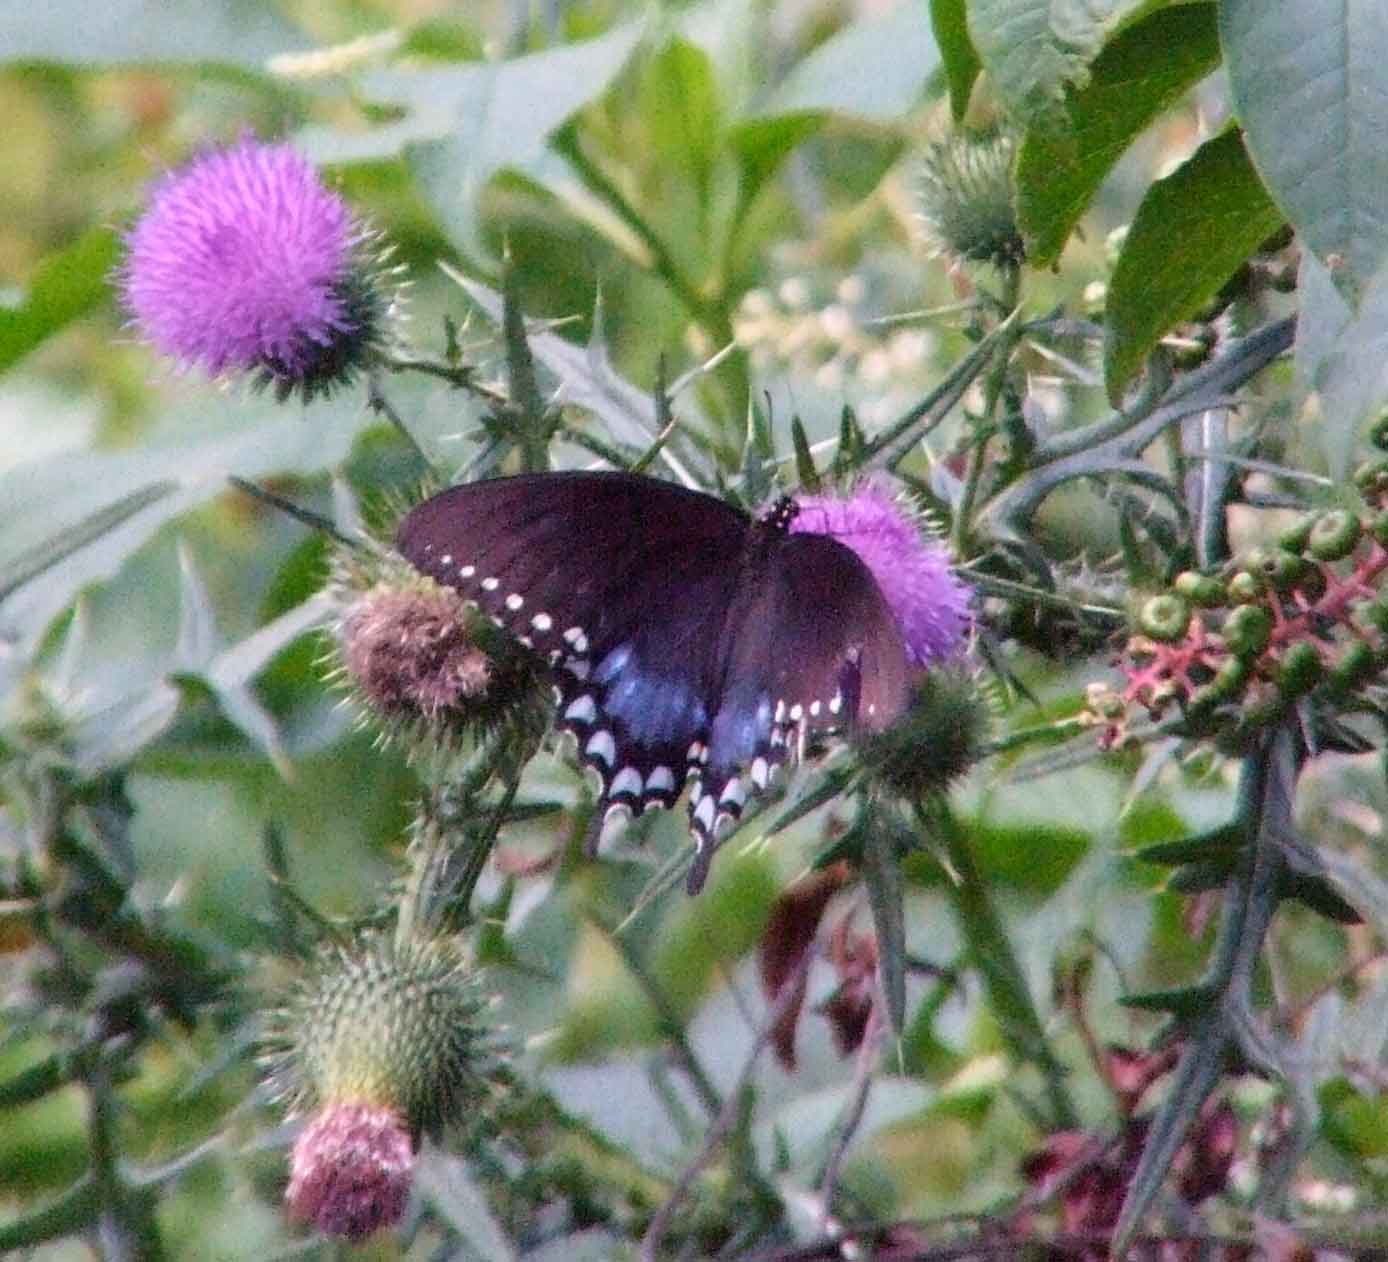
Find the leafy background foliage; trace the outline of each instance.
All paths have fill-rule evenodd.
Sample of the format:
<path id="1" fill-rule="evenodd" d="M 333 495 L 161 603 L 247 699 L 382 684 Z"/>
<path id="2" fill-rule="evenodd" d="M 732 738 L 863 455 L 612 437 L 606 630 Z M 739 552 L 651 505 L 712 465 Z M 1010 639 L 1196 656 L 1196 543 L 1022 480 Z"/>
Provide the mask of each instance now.
<path id="1" fill-rule="evenodd" d="M 10 123 L 0 184 L 0 425 L 0 694 L 4 694 L 0 933 L 11 990 L 0 1056 L 2 1247 L 81 1257 L 80 1232 L 105 1256 L 266 1257 L 301 1247 L 280 1213 L 285 1137 L 253 1103 L 244 991 L 223 984 L 277 940 L 276 870 L 329 916 L 361 916 L 394 880 L 418 783 L 402 756 L 352 728 L 318 671 L 324 542 L 227 485 L 229 475 L 262 482 L 346 524 L 419 480 L 413 453 L 352 394 L 299 410 L 163 373 L 124 334 L 109 294 L 119 235 L 156 172 L 243 128 L 292 136 L 377 223 L 413 279 L 412 329 L 424 355 L 443 355 L 445 314 L 473 313 L 460 334 L 465 357 L 509 385 L 501 285 L 532 320 L 527 341 L 545 388 L 567 405 L 555 456 L 565 464 L 645 446 L 657 423 L 651 388 L 740 345 L 674 396 L 693 438 L 677 448 L 707 476 L 761 478 L 774 455 L 790 477 L 792 414 L 819 460 L 851 405 L 873 445 L 935 505 L 988 600 L 989 648 L 1012 684 L 1000 747 L 958 790 L 929 850 L 864 856 L 877 905 L 854 895 L 906 997 L 904 1022 L 870 1070 L 836 1055 L 827 1022 L 803 1017 L 794 1074 L 752 1058 L 763 1022 L 753 955 L 781 894 L 848 818 L 811 810 L 769 844 L 730 844 L 699 900 L 642 896 L 683 838 L 672 818 L 597 864 L 570 857 L 555 813 L 507 826 L 504 865 L 483 880 L 481 956 L 546 1117 L 531 1124 L 530 1183 L 449 1156 L 428 1167 L 415 1232 L 371 1244 L 368 1256 L 629 1257 L 706 1132 L 694 1061 L 718 1097 L 751 1083 L 737 1158 L 761 1173 L 749 1250 L 820 1241 L 838 1221 L 1004 1221 L 1038 1186 L 1019 1163 L 1058 1125 L 1112 1134 L 1115 1104 L 1088 1044 L 1146 1045 L 1169 1010 L 1186 1019 L 1187 1052 L 1158 1111 L 1119 1234 L 1137 1230 L 1190 1123 L 1240 1047 L 1228 1088 L 1246 1140 L 1212 1229 L 1267 1243 L 1279 1219 L 1315 1242 L 1371 1241 L 1383 1154 L 1383 755 L 1321 755 L 1297 778 L 1268 746 L 1264 773 L 1168 735 L 1098 759 L 1091 736 L 1036 761 L 1033 737 L 1064 737 L 1111 653 L 1127 596 L 1263 537 L 1286 506 L 1338 506 L 1368 423 L 1386 401 L 1388 36 L 1373 0 L 1084 3 L 1056 0 L 750 5 L 291 3 L 53 3 L 0 11 L 0 96 Z M 1015 205 L 1032 266 L 1013 286 L 929 258 L 912 198 L 920 153 L 950 122 L 1003 127 L 1015 142 Z M 432 459 L 451 472 L 488 453 L 487 401 L 428 374 L 398 373 L 388 394 Z M 21 860 L 37 819 L 31 769 L 58 724 L 73 822 L 61 879 L 43 885 Z M 88 936 L 70 966 L 96 985 L 61 1016 L 36 1005 L 30 953 L 54 916 Z M 1271 893 L 1223 825 L 1271 836 L 1270 820 L 1318 848 Z M 735 1163 L 697 1184 L 707 1238 L 736 1239 Z M 582 780 L 548 755 L 528 773 L 527 798 L 583 811 Z M 105 960 L 163 960 L 129 1017 Z M 1234 1028 L 1253 1011 L 1282 1049 L 1256 1064 Z M 899 871 L 905 914 L 894 942 L 882 893 Z M 898 1257 L 929 1256 L 930 1238 L 902 1237 Z M 822 962 L 809 975 L 815 1002 L 834 985 Z M 1262 369 L 1292 344 L 1296 368 Z M 123 1051 L 107 1060 L 116 1012 Z"/>

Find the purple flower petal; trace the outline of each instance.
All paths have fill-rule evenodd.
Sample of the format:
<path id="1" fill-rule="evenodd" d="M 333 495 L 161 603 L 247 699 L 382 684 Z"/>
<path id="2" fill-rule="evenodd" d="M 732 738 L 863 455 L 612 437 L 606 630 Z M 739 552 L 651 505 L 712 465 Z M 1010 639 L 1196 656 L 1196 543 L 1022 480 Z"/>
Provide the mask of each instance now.
<path id="1" fill-rule="evenodd" d="M 331 1103 L 309 1121 L 294 1145 L 291 1162 L 291 1177 L 286 1196 L 292 1217 L 313 1222 L 326 1236 L 358 1241 L 400 1220 L 406 1208 L 415 1167 L 415 1154 L 410 1137 L 396 1112 L 366 1103 Z"/>
<path id="2" fill-rule="evenodd" d="M 895 615 L 912 661 L 922 667 L 950 658 L 959 651 L 971 622 L 969 589 L 953 572 L 946 549 L 923 538 L 919 526 L 889 492 L 865 482 L 847 497 L 797 496 L 800 511 L 790 526 L 791 531 L 827 534 L 852 549 L 868 567 Z"/>
<path id="3" fill-rule="evenodd" d="M 235 146 L 206 153 L 157 183 L 148 208 L 127 237 L 127 255 L 120 279 L 125 301 L 143 338 L 186 367 L 198 367 L 212 375 L 269 366 L 279 375 L 292 375 L 353 327 L 342 296 L 362 233 L 343 199 L 325 186 L 310 163 L 288 144 L 266 144 L 248 136 Z"/>

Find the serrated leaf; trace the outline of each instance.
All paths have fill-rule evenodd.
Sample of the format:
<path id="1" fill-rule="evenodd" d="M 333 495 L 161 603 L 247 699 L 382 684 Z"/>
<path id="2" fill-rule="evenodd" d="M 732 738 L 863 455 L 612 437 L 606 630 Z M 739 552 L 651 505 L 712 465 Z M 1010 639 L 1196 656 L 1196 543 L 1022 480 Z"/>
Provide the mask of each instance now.
<path id="1" fill-rule="evenodd" d="M 1328 265 L 1341 292 L 1355 305 L 1388 254 L 1388 108 L 1388 27 L 1380 0 L 1324 0 L 1320 3 L 1269 4 L 1262 0 L 1222 0 L 1219 9 L 1220 35 L 1233 99 L 1257 170 L 1305 245 Z"/>
<path id="2" fill-rule="evenodd" d="M 616 440 L 640 449 L 648 448 L 658 433 L 656 410 L 651 396 L 625 380 L 613 370 L 602 333 L 600 318 L 595 314 L 592 339 L 585 349 L 565 340 L 538 321 L 526 321 L 526 333 L 531 354 L 562 382 L 560 401 L 586 409 L 603 422 Z M 503 318 L 502 296 L 485 285 L 470 279 L 444 264 L 443 269 L 487 316 L 499 325 Z M 697 485 L 681 462 L 664 447 L 658 456 L 687 486 Z"/>
<path id="3" fill-rule="evenodd" d="M 303 33 L 284 20 L 274 7 L 257 0 L 201 0 L 196 4 L 171 4 L 166 0 L 105 0 L 98 5 L 82 0 L 47 0 L 41 4 L 8 4 L 0 7 L 0 62 L 45 61 L 95 66 L 166 63 L 227 65 L 259 70 L 270 57 L 312 47 Z"/>
<path id="4" fill-rule="evenodd" d="M 1019 225 L 1027 238 L 1029 262 L 1041 267 L 1053 264 L 1101 183 L 1137 135 L 1218 64 L 1219 53 L 1214 4 L 1200 3 L 1161 10 L 1121 31 L 1102 51 L 1092 65 L 1086 85 L 1066 90 L 1063 124 L 1028 127 L 1019 148 L 1016 169 L 1016 200 Z"/>
<path id="5" fill-rule="evenodd" d="M 1155 182 L 1146 194 L 1129 231 L 1109 287 L 1104 355 L 1106 388 L 1116 405 L 1159 339 L 1175 325 L 1197 313 L 1220 289 L 1240 266 L 1283 222 L 1252 166 L 1236 128 L 1210 140 L 1169 177 Z"/>
<path id="6" fill-rule="evenodd" d="M 968 0 L 968 30 L 978 56 L 1006 112 L 1022 127 L 1064 119 L 1061 108 L 1065 86 L 1083 82 L 1090 62 L 1097 55 L 1107 35 L 1135 5 L 1131 0 Z"/>
<path id="7" fill-rule="evenodd" d="M 952 113 L 956 122 L 963 119 L 981 64 L 969 34 L 967 23 L 966 0 L 929 0 L 931 26 L 937 46 L 941 54 L 948 86 Z"/>
<path id="8" fill-rule="evenodd" d="M 119 252 L 119 236 L 110 228 L 91 229 L 66 248 L 47 256 L 38 266 L 21 303 L 0 307 L 0 373 L 4 372 L 56 332 L 88 312 L 107 297 L 111 272 Z"/>

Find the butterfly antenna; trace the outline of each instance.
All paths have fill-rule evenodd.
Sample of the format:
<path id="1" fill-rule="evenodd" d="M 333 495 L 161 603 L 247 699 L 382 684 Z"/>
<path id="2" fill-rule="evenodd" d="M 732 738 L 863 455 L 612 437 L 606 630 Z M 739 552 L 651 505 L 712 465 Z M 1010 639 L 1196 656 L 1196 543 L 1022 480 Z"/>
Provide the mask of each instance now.
<path id="1" fill-rule="evenodd" d="M 355 540 L 344 534 L 327 518 L 250 481 L 231 475 L 228 479 L 233 486 L 256 499 L 281 511 L 304 524 L 325 534 L 337 542 L 356 551 L 364 547 L 359 540 Z"/>

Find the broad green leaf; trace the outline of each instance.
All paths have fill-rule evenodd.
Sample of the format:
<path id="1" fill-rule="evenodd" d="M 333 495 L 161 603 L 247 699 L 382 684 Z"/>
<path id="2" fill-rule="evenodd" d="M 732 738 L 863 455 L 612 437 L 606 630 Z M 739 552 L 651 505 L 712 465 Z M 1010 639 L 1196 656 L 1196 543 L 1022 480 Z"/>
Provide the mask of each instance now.
<path id="1" fill-rule="evenodd" d="M 927 82 L 940 66 L 940 54 L 932 38 L 925 15 L 915 3 L 906 3 L 884 18 L 854 22 L 830 38 L 803 59 L 753 113 L 758 118 L 804 113 L 840 115 L 882 123 L 897 122 L 919 102 Z"/>
<path id="2" fill-rule="evenodd" d="M 21 303 L 0 308 L 0 373 L 7 370 L 47 338 L 100 303 L 107 294 L 109 276 L 117 258 L 119 246 L 118 236 L 111 228 L 93 228 L 70 245 L 42 260 Z"/>
<path id="3" fill-rule="evenodd" d="M 1155 345 L 1174 325 L 1193 315 L 1220 290 L 1238 268 L 1284 221 L 1252 167 L 1237 128 L 1210 140 L 1169 177 L 1152 184 L 1135 217 L 1109 285 L 1105 345 L 1105 381 L 1110 399 L 1117 403 Z"/>
<path id="4" fill-rule="evenodd" d="M 263 0 L 201 0 L 197 3 L 170 3 L 166 0 L 108 0 L 95 4 L 82 0 L 48 0 L 38 4 L 11 3 L 0 7 L 0 62 L 43 61 L 99 66 L 165 63 L 217 64 L 255 69 L 277 54 L 308 49 L 309 40 Z"/>
<path id="5" fill-rule="evenodd" d="M 1054 263 L 1099 186 L 1133 140 L 1157 116 L 1217 65 L 1219 56 L 1214 4 L 1193 4 L 1160 11 L 1121 32 L 1096 58 L 1085 87 L 1066 90 L 1064 127 L 1034 126 L 1027 130 L 1019 150 L 1016 170 L 1018 219 L 1028 242 L 1029 261 L 1041 267 Z"/>
<path id="6" fill-rule="evenodd" d="M 0 637 L 22 645 L 31 643 L 84 586 L 110 578 L 163 524 L 225 492 L 229 473 L 256 479 L 272 473 L 316 473 L 332 467 L 346 456 L 365 421 L 359 401 L 347 395 L 305 410 L 276 404 L 265 398 L 230 397 L 209 391 L 188 408 L 172 413 L 162 435 L 138 449 L 64 454 L 14 469 L 0 477 L 0 504 L 5 505 L 6 527 L 0 539 L 0 575 L 73 529 L 83 546 L 67 551 L 0 603 Z M 409 394 L 402 388 L 391 390 L 397 404 Z"/>
<path id="7" fill-rule="evenodd" d="M 795 148 L 821 128 L 827 116 L 814 113 L 798 113 L 750 120 L 738 124 L 729 132 L 728 141 L 736 156 L 740 168 L 739 197 L 740 210 L 734 219 L 740 222 L 742 209 L 749 205 L 785 159 Z"/>
<path id="8" fill-rule="evenodd" d="M 626 62 L 637 42 L 640 27 L 628 24 L 594 40 L 500 62 L 477 62 L 443 68 L 383 71 L 364 76 L 356 87 L 365 100 L 403 112 L 403 118 L 362 133 L 348 133 L 326 128 L 307 128 L 297 141 L 319 162 L 346 163 L 405 155 L 445 229 L 461 249 L 480 258 L 483 254 L 478 234 L 477 200 L 490 179 L 504 167 L 531 172 L 554 160 L 547 150 L 548 136 L 583 105 L 601 94 Z"/>
<path id="9" fill-rule="evenodd" d="M 942 57 L 949 93 L 952 113 L 956 121 L 962 120 L 968 105 L 973 87 L 981 68 L 980 61 L 969 34 L 967 23 L 966 0 L 929 0 L 931 26 Z"/>
<path id="10" fill-rule="evenodd" d="M 1388 257 L 1388 25 L 1381 0 L 1324 0 L 1318 3 L 1268 3 L 1264 0 L 1222 0 L 1219 11 L 1221 40 L 1234 102 L 1256 167 L 1306 247 L 1326 263 L 1342 293 L 1356 305 L 1369 280 Z"/>
<path id="11" fill-rule="evenodd" d="M 1017 125 L 1063 125 L 1062 99 L 1066 85 L 1084 83 L 1089 65 L 1108 37 L 1133 7 L 1132 0 L 968 0 L 968 26 L 974 48 L 1006 112 Z"/>
<path id="12" fill-rule="evenodd" d="M 1368 281 L 1357 315 L 1339 291 L 1329 271 L 1309 252 L 1303 255 L 1299 283 L 1300 306 L 1296 350 L 1298 376 L 1303 387 L 1319 394 L 1320 418 L 1315 431 L 1332 477 L 1343 480 L 1354 462 L 1364 428 L 1388 402 L 1388 265 Z"/>

